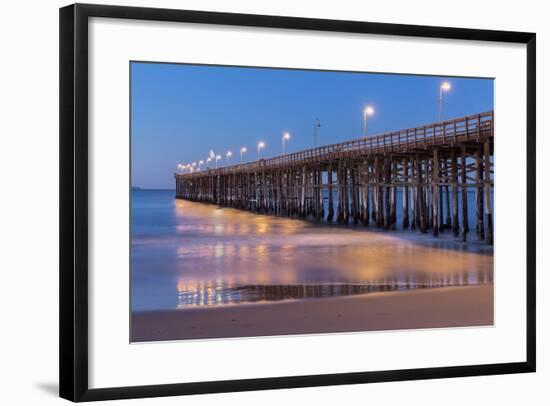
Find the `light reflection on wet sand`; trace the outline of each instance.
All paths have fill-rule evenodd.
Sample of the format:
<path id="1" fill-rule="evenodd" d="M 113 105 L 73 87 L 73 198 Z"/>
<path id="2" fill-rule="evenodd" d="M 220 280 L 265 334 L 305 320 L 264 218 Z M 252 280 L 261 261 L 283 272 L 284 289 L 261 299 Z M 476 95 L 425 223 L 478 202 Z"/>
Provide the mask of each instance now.
<path id="1" fill-rule="evenodd" d="M 436 240 L 429 236 L 408 232 L 380 232 L 358 227 L 319 226 L 299 220 L 273 217 L 180 200 L 172 200 L 172 232 L 134 235 L 132 241 L 132 282 L 138 285 L 133 290 L 133 310 L 139 310 L 212 305 L 357 294 L 379 291 L 458 285 L 491 283 L 493 279 L 493 263 L 492 248 L 482 245 L 458 243 L 448 238 Z"/>

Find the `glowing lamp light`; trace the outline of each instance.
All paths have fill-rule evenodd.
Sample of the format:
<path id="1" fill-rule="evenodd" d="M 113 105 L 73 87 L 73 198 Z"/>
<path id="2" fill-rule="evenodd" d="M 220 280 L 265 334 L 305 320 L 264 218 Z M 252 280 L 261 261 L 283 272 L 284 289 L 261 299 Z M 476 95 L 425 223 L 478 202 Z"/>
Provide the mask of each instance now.
<path id="1" fill-rule="evenodd" d="M 367 133 L 367 116 L 371 116 L 374 115 L 375 112 L 374 107 L 373 107 L 370 105 L 366 105 L 363 111 L 363 136 L 366 137 Z"/>
<path id="2" fill-rule="evenodd" d="M 285 152 L 285 141 L 289 140 L 290 138 L 290 134 L 287 132 L 285 132 L 282 137 L 282 153 L 284 156 Z"/>
<path id="3" fill-rule="evenodd" d="M 243 154 L 247 152 L 247 151 L 246 147 L 242 146 L 244 147 L 241 147 L 240 152 L 240 162 L 242 165 L 243 159 Z"/>
<path id="4" fill-rule="evenodd" d="M 262 141 L 261 140 L 258 144 L 258 159 L 262 158 L 261 157 L 261 148 L 262 150 L 265 146 L 265 143 Z"/>
<path id="5" fill-rule="evenodd" d="M 443 93 L 448 91 L 452 88 L 450 83 L 445 81 L 441 83 L 440 88 L 440 92 L 438 102 L 439 117 L 439 121 L 443 121 Z"/>
<path id="6" fill-rule="evenodd" d="M 373 115 L 375 111 L 373 107 L 369 105 L 365 107 L 364 111 L 364 115 L 367 116 L 371 116 Z"/>

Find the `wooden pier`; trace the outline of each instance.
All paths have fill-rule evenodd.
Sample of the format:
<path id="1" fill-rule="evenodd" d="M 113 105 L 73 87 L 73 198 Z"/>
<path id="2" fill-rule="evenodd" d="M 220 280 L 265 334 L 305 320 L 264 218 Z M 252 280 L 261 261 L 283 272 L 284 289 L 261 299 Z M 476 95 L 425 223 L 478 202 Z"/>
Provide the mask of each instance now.
<path id="1" fill-rule="evenodd" d="M 494 133 L 494 116 L 493 111 L 325 146 L 242 164 L 184 174 L 175 174 L 177 198 L 209 203 L 266 214 L 318 221 L 370 225 L 390 230 L 397 228 L 397 210 L 402 210 L 402 228 L 437 234 L 447 229 L 465 242 L 469 232 L 467 191 L 473 188 L 475 192 L 476 215 L 475 230 L 478 239 L 493 244 L 493 221 L 491 204 Z M 402 191 L 402 207 L 397 208 L 397 190 Z"/>

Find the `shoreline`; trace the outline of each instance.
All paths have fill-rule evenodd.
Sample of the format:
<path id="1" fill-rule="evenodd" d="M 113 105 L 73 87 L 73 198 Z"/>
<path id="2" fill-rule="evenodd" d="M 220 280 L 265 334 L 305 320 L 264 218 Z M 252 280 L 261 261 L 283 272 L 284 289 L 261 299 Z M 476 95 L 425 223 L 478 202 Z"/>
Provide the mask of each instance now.
<path id="1" fill-rule="evenodd" d="M 493 325 L 493 283 L 484 285 L 458 286 L 371 293 L 337 297 L 282 301 L 182 309 L 136 312 L 131 314 L 131 342 L 140 342 L 266 336 L 300 334 L 309 334 L 452 327 L 483 326 Z"/>
<path id="2" fill-rule="evenodd" d="M 494 244 L 488 244 L 483 240 L 479 240 L 474 232 L 468 232 L 468 237 L 466 241 L 462 241 L 460 237 L 455 237 L 450 229 L 446 229 L 438 234 L 437 238 L 433 236 L 430 229 L 425 233 L 409 228 L 403 228 L 398 221 L 394 228 L 388 229 L 377 227 L 373 225 L 366 226 L 360 223 L 356 224 L 350 222 L 346 224 L 339 224 L 334 220 L 330 222 L 323 220 L 319 222 L 311 218 L 306 218 L 256 212 L 241 208 L 223 206 L 212 202 L 191 200 L 178 196 L 174 196 L 174 200 L 180 200 L 189 203 L 214 207 L 218 210 L 226 210 L 252 214 L 256 216 L 264 216 L 268 218 L 290 220 L 301 222 L 309 227 L 328 230 L 349 231 L 360 233 L 373 233 L 390 238 L 394 238 L 406 241 L 422 246 L 469 252 L 484 255 L 494 255 Z"/>

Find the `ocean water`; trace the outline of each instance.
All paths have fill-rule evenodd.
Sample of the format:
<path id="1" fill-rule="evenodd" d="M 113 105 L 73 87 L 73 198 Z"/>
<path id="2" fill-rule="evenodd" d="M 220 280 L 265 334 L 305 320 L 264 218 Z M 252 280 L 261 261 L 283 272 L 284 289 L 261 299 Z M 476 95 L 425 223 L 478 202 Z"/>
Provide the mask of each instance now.
<path id="1" fill-rule="evenodd" d="M 131 310 L 138 311 L 233 305 L 252 302 L 271 302 L 283 300 L 299 300 L 377 292 L 459 285 L 487 284 L 493 281 L 493 247 L 476 241 L 474 194 L 469 194 L 470 230 L 468 243 L 457 242 L 447 230 L 439 238 L 409 230 L 382 231 L 373 227 L 355 226 L 319 225 L 305 221 L 264 215 L 175 199 L 172 190 L 133 190 L 131 201 Z M 398 193 L 397 215 L 400 222 L 400 193 Z"/>

